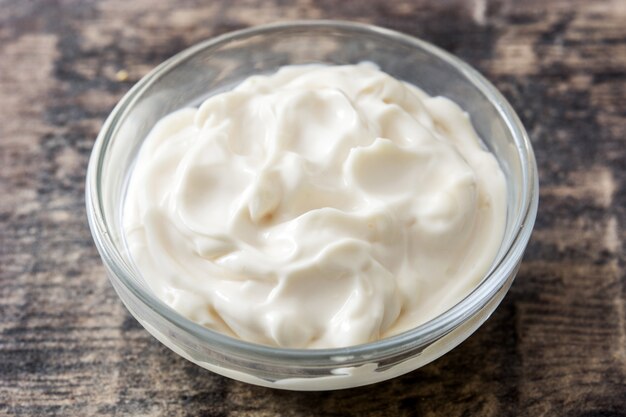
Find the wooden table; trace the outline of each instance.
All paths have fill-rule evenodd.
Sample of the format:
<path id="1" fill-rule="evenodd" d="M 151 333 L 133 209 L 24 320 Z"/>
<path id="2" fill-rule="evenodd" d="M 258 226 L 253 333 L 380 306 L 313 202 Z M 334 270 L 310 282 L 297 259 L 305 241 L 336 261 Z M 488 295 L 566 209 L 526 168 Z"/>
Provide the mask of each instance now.
<path id="1" fill-rule="evenodd" d="M 489 0 L 461 1 L 297 1 L 175 1 L 121 0 L 94 1 L 4 0 L 0 5 L 0 332 L 0 415 L 128 415 L 303 416 L 307 415 L 366 416 L 418 415 L 467 416 L 626 416 L 626 258 L 623 245 L 626 234 L 626 1 Z M 255 387 L 220 377 L 185 361 L 158 343 L 127 313 L 108 282 L 87 228 L 84 206 L 84 176 L 91 147 L 104 118 L 130 86 L 159 62 L 196 42 L 235 29 L 268 22 L 297 18 L 337 18 L 375 23 L 424 38 L 465 59 L 480 70 L 503 91 L 519 113 L 532 137 L 540 170 L 541 200 L 537 225 L 520 274 L 503 304 L 483 327 L 454 351 L 420 370 L 375 386 L 329 393 L 291 393 Z"/>

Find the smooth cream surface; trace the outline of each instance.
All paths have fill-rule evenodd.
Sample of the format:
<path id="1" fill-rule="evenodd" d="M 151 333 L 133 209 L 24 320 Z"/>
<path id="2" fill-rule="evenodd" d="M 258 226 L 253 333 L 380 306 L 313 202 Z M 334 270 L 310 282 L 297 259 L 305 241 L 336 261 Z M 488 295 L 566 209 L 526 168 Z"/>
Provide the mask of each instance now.
<path id="1" fill-rule="evenodd" d="M 417 88 L 397 80 L 368 64 L 347 66 L 287 66 L 272 75 L 250 77 L 231 91 L 210 97 L 198 108 L 183 109 L 161 119 L 143 143 L 131 176 L 124 206 L 125 239 L 136 266 L 155 294 L 184 316 L 207 327 L 251 342 L 295 348 L 330 348 L 365 343 L 407 330 L 434 318 L 466 296 L 488 272 L 503 238 L 506 214 L 506 188 L 504 176 L 494 156 L 483 148 L 466 113 L 449 99 L 429 96 Z"/>

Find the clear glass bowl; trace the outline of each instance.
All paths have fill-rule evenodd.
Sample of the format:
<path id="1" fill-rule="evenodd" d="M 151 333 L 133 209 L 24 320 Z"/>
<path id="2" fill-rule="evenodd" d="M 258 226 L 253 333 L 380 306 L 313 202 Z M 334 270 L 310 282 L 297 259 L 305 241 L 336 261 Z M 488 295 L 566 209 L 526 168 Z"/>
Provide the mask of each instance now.
<path id="1" fill-rule="evenodd" d="M 427 364 L 452 349 L 476 330 L 491 314 L 507 292 L 516 274 L 535 221 L 538 199 L 537 169 L 529 139 L 516 114 L 495 87 L 465 63 L 436 47 L 418 39 L 389 30 L 362 24 L 328 21 L 304 21 L 251 28 L 217 37 L 187 49 L 160 65 L 135 85 L 122 99 L 106 121 L 95 143 L 87 174 L 86 200 L 89 222 L 94 239 L 115 290 L 133 316 L 155 337 L 178 354 L 207 369 L 238 380 L 269 387 L 298 390 L 325 390 L 359 386 L 392 378 Z M 312 63 L 347 64 L 372 61 L 385 72 L 418 86 L 430 94 L 448 97 L 469 112 L 475 127 L 485 144 L 496 156 L 505 174 L 508 186 L 508 209 L 505 235 L 496 260 L 490 271 L 477 288 L 455 306 L 434 319 L 407 332 L 375 342 L 346 348 L 326 349 L 289 349 L 264 346 L 238 340 L 203 327 L 179 315 L 155 296 L 135 269 L 124 246 L 121 222 L 121 210 L 127 178 L 143 139 L 160 118 L 181 107 L 198 104 L 208 96 L 227 89 L 251 75 L 273 72 L 283 65 Z"/>

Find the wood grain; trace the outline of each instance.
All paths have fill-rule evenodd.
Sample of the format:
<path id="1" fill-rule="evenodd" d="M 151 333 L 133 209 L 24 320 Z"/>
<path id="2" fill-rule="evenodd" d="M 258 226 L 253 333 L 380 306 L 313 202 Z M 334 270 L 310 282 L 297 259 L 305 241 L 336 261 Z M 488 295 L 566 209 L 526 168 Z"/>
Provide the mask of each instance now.
<path id="1" fill-rule="evenodd" d="M 626 6 L 624 0 L 572 1 L 527 0 L 363 1 L 199 0 L 165 1 L 4 0 L 0 10 L 0 415 L 307 416 L 311 415 L 360 416 L 422 415 L 427 416 L 626 416 L 626 259 L 623 244 L 626 233 Z M 519 113 L 533 140 L 540 171 L 541 201 L 536 230 L 515 286 L 491 319 L 473 336 L 448 355 L 413 373 L 369 387 L 329 393 L 292 393 L 259 388 L 222 378 L 183 360 L 159 344 L 130 317 L 109 285 L 88 231 L 84 209 L 84 176 L 90 150 L 100 125 L 118 99 L 149 69 L 182 49 L 208 37 L 251 25 L 297 18 L 338 18 L 379 24 L 430 40 L 476 66 L 501 89 Z"/>

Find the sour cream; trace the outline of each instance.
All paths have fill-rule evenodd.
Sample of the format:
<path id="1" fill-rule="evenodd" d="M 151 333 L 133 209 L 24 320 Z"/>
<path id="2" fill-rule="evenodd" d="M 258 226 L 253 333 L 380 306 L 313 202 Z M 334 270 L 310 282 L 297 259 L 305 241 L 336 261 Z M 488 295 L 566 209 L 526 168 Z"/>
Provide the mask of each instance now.
<path id="1" fill-rule="evenodd" d="M 156 295 L 184 316 L 204 326 L 254 343 L 295 348 L 324 348 L 349 346 L 369 342 L 405 331 L 434 318 L 464 298 L 489 271 L 503 238 L 506 214 L 506 188 L 504 175 L 494 156 L 483 147 L 465 111 L 444 97 L 430 97 L 418 88 L 391 77 L 370 64 L 343 66 L 286 66 L 273 75 L 250 77 L 232 90 L 210 97 L 198 108 L 186 108 L 166 116 L 156 124 L 142 146 L 132 172 L 124 204 L 124 228 L 127 246 L 138 269 Z"/>

